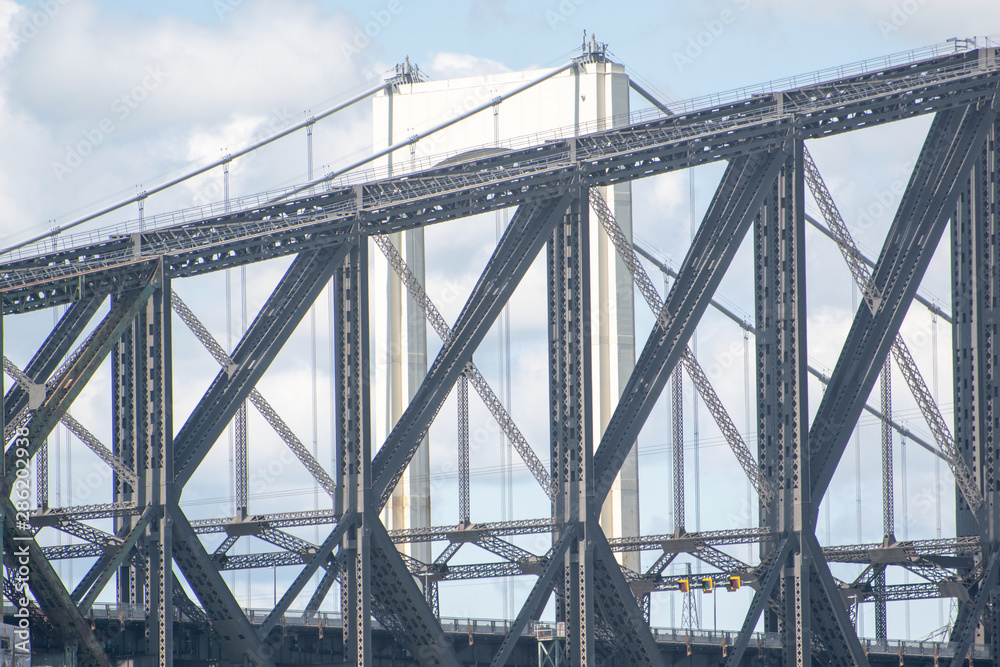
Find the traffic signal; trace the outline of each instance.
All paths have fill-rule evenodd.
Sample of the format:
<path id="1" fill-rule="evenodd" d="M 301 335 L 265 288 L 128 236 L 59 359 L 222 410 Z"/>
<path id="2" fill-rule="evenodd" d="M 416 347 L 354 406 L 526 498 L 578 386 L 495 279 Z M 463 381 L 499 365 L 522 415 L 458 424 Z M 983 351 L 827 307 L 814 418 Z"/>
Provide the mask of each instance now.
<path id="1" fill-rule="evenodd" d="M 704 593 L 710 593 L 713 591 L 714 583 L 711 577 L 706 577 L 701 579 L 701 586 Z"/>
<path id="2" fill-rule="evenodd" d="M 680 592 L 685 593 L 690 592 L 690 581 L 687 579 L 683 579 L 679 581 L 679 588 Z"/>
<path id="3" fill-rule="evenodd" d="M 731 592 L 738 590 L 741 586 L 741 577 L 734 575 L 729 577 L 729 580 L 727 586 L 727 590 Z"/>

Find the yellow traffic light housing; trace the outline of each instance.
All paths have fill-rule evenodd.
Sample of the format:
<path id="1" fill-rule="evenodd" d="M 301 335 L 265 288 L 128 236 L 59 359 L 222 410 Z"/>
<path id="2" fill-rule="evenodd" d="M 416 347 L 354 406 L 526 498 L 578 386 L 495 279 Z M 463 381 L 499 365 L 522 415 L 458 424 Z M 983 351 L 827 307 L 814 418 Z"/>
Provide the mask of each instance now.
<path id="1" fill-rule="evenodd" d="M 680 592 L 685 593 L 690 592 L 690 581 L 686 579 L 679 580 L 679 588 Z"/>
<path id="2" fill-rule="evenodd" d="M 731 592 L 738 590 L 741 586 L 741 577 L 734 575 L 729 577 L 729 581 L 727 585 L 727 590 Z"/>
<path id="3" fill-rule="evenodd" d="M 701 586 L 704 594 L 710 593 L 713 591 L 714 585 L 713 579 L 709 577 L 701 578 Z"/>

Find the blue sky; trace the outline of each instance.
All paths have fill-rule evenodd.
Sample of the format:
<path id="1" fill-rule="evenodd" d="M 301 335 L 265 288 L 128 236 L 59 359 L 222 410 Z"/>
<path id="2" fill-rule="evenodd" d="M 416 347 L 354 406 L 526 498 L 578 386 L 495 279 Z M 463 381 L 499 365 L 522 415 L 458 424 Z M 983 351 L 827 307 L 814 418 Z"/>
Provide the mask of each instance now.
<path id="1" fill-rule="evenodd" d="M 732 0 L 609 3 L 597 0 L 426 2 L 395 0 L 355 3 L 296 0 L 154 0 L 143 2 L 83 0 L 0 1 L 0 221 L 0 245 L 6 245 L 125 197 L 290 124 L 376 82 L 407 55 L 434 79 L 558 65 L 574 55 L 584 31 L 594 32 L 635 78 L 669 100 L 684 99 L 975 35 L 1000 34 L 1000 6 L 993 0 L 796 1 Z M 850 225 L 877 201 L 894 196 L 929 122 L 921 119 L 809 145 Z M 810 236 L 810 359 L 823 369 L 832 368 L 851 315 L 851 293 L 846 270 L 821 262 L 834 248 Z M 634 185 L 636 231 L 676 264 L 683 258 L 688 231 L 687 175 L 674 174 Z M 233 193 L 241 196 L 302 181 L 305 175 L 304 139 L 299 134 L 233 166 Z M 300 332 L 262 389 L 305 442 L 311 429 L 309 402 L 301 397 L 308 378 L 307 333 Z M 744 487 L 742 474 L 706 423 L 703 476 L 705 529 L 746 523 L 746 518 L 711 489 Z M 333 167 L 371 151 L 369 108 L 361 105 L 316 128 L 316 167 Z M 742 338 L 737 329 L 710 317 L 700 334 L 702 362 L 739 375 L 739 381 L 716 387 L 738 424 L 743 425 Z M 855 469 L 850 461 L 834 481 L 828 530 L 834 543 L 882 539 L 877 510 L 856 526 Z M 219 200 L 221 176 L 215 172 L 148 201 L 147 216 Z M 226 339 L 221 276 L 179 290 L 219 338 Z M 531 346 L 542 330 L 515 311 L 515 377 L 534 378 L 545 369 L 545 351 Z M 498 616 L 497 590 L 486 584 L 442 594 L 445 614 Z M 526 380 L 515 388 L 514 416 L 540 452 L 548 435 L 544 416 L 524 406 L 534 401 L 544 406 L 544 391 Z M 74 407 L 74 414 L 109 443 L 104 370 Z M 665 411 L 657 411 L 640 440 L 651 495 L 662 473 Z M 210 378 L 204 357 L 193 353 L 174 360 L 187 385 L 176 396 L 181 417 Z M 47 313 L 9 324 L 5 352 L 24 364 L 39 328 L 52 319 Z M 185 497 L 192 516 L 227 506 L 211 473 L 194 480 Z M 932 365 L 931 322 L 925 313 L 915 313 L 903 327 L 927 376 Z M 752 313 L 744 252 L 719 292 L 743 314 Z M 900 505 L 918 508 L 935 474 L 931 460 L 911 454 L 910 497 L 898 496 Z M 297 508 L 304 501 L 291 491 L 303 478 L 278 479 L 259 468 L 272 502 L 258 511 Z M 281 262 L 255 268 L 249 277 L 251 317 L 281 273 Z M 447 446 L 455 437 L 450 423 L 431 432 L 442 443 L 432 467 L 446 493 L 454 495 Z M 472 267 L 448 259 L 428 289 L 433 294 L 476 278 Z M 483 454 L 474 504 L 487 515 L 497 459 Z M 664 497 L 644 496 L 643 532 L 667 532 Z M 859 244 L 874 256 L 892 215 L 883 215 L 856 230 Z M 947 301 L 947 256 L 935 260 L 923 291 Z M 860 467 L 868 504 L 879 500 L 877 459 L 867 452 Z M 938 625 L 937 606 L 914 607 L 912 637 L 925 634 Z M 705 207 L 720 170 L 711 166 L 697 171 L 696 206 Z M 950 416 L 949 354 L 940 348 L 942 409 Z M 914 430 L 926 429 L 903 391 L 897 410 Z M 271 600 L 270 575 L 251 585 L 251 604 Z M 720 626 L 737 627 L 744 602 L 720 609 Z M 927 513 L 912 520 L 914 536 L 935 534 Z M 652 322 L 641 303 L 637 310 L 637 336 L 642 340 Z M 278 457 L 282 446 L 261 434 L 261 456 Z M 95 223 L 94 227 L 137 217 L 135 206 Z M 654 610 L 656 623 L 670 623 L 669 599 Z M 454 251 L 456 241 L 443 231 L 428 234 Z M 72 450 L 78 466 L 92 466 L 85 449 Z M 448 524 L 454 519 L 444 503 L 434 521 Z M 862 433 L 877 439 L 877 424 L 863 422 Z M 176 343 L 192 350 L 192 338 L 179 331 Z M 495 436 L 483 413 L 472 419 Z M 485 354 L 483 372 L 500 374 Z M 320 351 L 326 344 L 320 308 Z M 518 508 L 526 517 L 538 514 L 528 505 Z M 905 635 L 901 619 L 889 634 Z M 213 463 L 226 464 L 222 446 Z"/>

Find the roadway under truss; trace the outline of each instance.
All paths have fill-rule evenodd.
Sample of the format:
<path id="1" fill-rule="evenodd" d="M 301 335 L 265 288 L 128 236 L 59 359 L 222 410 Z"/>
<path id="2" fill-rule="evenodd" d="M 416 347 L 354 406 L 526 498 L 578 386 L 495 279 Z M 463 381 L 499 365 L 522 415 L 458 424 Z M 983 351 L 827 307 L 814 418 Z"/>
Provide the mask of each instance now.
<path id="1" fill-rule="evenodd" d="M 18 553 L 29 552 L 32 626 L 64 642 L 86 664 L 111 665 L 106 642 L 88 616 L 99 594 L 116 579 L 119 604 L 147 609 L 148 653 L 172 665 L 175 607 L 202 626 L 217 648 L 217 664 L 274 665 L 271 641 L 283 631 L 283 615 L 302 592 L 312 595 L 306 613 L 315 613 L 339 579 L 346 662 L 373 664 L 372 616 L 422 665 L 460 665 L 467 646 L 445 633 L 439 621 L 437 588 L 440 581 L 523 574 L 537 578 L 491 664 L 502 665 L 554 595 L 570 664 L 593 664 L 613 653 L 623 665 L 665 665 L 649 624 L 650 594 L 679 587 L 679 577 L 662 574 L 678 552 L 697 557 L 718 586 L 736 574 L 756 589 L 742 629 L 725 653 L 726 665 L 749 664 L 748 644 L 762 615 L 766 631 L 780 633 L 784 664 L 869 665 L 852 620 L 858 603 L 941 597 L 959 598 L 959 615 L 949 640 L 953 667 L 963 663 L 974 639 L 998 656 L 1000 523 L 995 426 L 999 418 L 1000 172 L 998 168 L 1000 53 L 988 45 L 677 113 L 619 128 L 554 141 L 393 178 L 336 187 L 166 227 L 46 251 L 27 249 L 0 265 L 3 318 L 60 305 L 69 306 L 23 370 L 4 360 L 10 384 L 0 413 L 5 439 L 2 527 L 7 575 L 17 572 Z M 608 539 L 596 520 L 616 474 L 675 369 L 688 372 L 758 493 L 761 520 L 758 528 Z M 815 536 L 818 507 L 891 352 L 934 434 L 933 448 L 954 473 L 958 501 L 956 538 L 822 547 Z M 551 515 L 540 519 L 388 531 L 378 516 L 449 393 L 470 384 L 483 398 L 551 501 Z M 245 402 L 251 401 L 334 502 L 334 510 L 189 520 L 178 504 L 185 486 Z M 860 255 L 806 148 L 806 141 L 927 114 L 934 118 L 879 257 L 871 266 Z M 550 430 L 549 467 L 542 465 L 473 363 L 472 356 L 532 263 L 544 253 L 547 279 Z M 369 239 L 381 249 L 444 343 L 406 411 L 382 443 L 371 443 L 367 261 Z M 595 188 L 713 162 L 728 165 L 666 298 L 658 293 Z M 657 319 L 604 433 L 593 433 L 590 359 L 589 216 L 594 210 Z M 336 470 L 325 471 L 255 387 L 320 293 L 333 281 L 336 385 Z M 746 235 L 754 257 L 757 451 L 749 451 L 687 345 Z M 808 420 L 804 233 L 806 188 L 810 189 L 864 296 L 813 420 Z M 512 219 L 456 321 L 448 325 L 384 234 L 512 207 Z M 955 421 L 946 425 L 897 333 L 945 228 L 952 236 L 952 307 Z M 171 288 L 177 280 L 282 256 L 295 258 L 233 352 L 227 353 Z M 15 490 L 18 474 L 61 422 L 113 469 L 113 503 L 25 511 Z M 221 365 L 217 375 L 179 431 L 173 433 L 172 312 L 176 313 Z M 223 579 L 223 570 L 297 566 L 300 572 L 262 623 L 248 617 Z M 104 362 L 112 367 L 112 444 L 106 447 L 67 411 Z M 50 563 L 59 558 L 97 558 L 73 591 L 67 590 Z M 397 544 L 445 540 L 449 546 L 430 564 L 402 555 Z M 457 550 L 471 542 L 503 559 L 479 565 L 448 565 Z M 623 569 L 614 554 L 646 550 L 660 555 L 646 573 Z M 34 536 L 45 526 L 79 537 L 84 543 L 42 548 Z M 505 538 L 532 533 L 552 535 L 551 549 L 529 553 Z M 759 543 L 762 562 L 752 568 L 717 547 Z M 271 553 L 229 554 L 236 540 L 249 534 L 276 546 Z M 830 575 L 831 562 L 866 565 L 858 580 L 843 583 Z M 886 568 L 906 568 L 921 583 L 884 585 Z M 325 525 L 323 541 L 314 545 L 285 529 Z M 222 545 L 209 553 L 198 535 L 225 534 Z M 3 592 L 16 605 L 18 581 L 7 577 Z M 113 517 L 113 535 L 85 522 Z M 108 299 L 108 313 L 83 337 Z"/>

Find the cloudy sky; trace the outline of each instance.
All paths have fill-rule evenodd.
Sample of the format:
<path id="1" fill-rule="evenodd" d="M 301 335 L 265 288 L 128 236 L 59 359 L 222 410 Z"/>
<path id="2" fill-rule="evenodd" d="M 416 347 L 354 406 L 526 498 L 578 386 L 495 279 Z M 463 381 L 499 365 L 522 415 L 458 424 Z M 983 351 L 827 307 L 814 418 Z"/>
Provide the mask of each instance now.
<path id="1" fill-rule="evenodd" d="M 968 37 L 1000 33 L 1000 6 L 991 0 L 796 1 L 734 0 L 610 3 L 593 0 L 351 3 L 297 0 L 190 0 L 136 3 L 119 0 L 0 1 L 0 245 L 7 246 L 136 193 L 282 129 L 375 84 L 407 56 L 433 79 L 555 66 L 574 56 L 584 32 L 594 32 L 633 78 L 666 100 L 680 100 Z M 809 145 L 861 247 L 875 257 L 929 120 L 924 118 Z M 321 460 L 329 461 L 328 311 L 322 299 L 316 310 L 317 416 L 313 417 L 311 320 L 307 319 L 260 388 L 307 444 L 316 438 Z M 878 508 L 878 423 L 862 418 L 858 454 L 849 448 L 821 517 L 820 538 L 833 543 L 882 540 L 880 511 L 859 507 Z M 548 435 L 543 391 L 536 379 L 545 377 L 544 323 L 531 316 L 532 292 L 543 284 L 531 276 L 512 304 L 512 413 L 543 459 Z M 850 321 L 853 291 L 830 243 L 809 232 L 809 357 L 820 369 L 832 369 Z M 634 184 L 635 233 L 667 260 L 679 265 L 689 236 L 689 175 L 673 174 Z M 282 444 L 251 414 L 252 512 L 283 511 L 314 503 L 297 463 L 282 460 Z M 721 502 L 716 489 L 745 487 L 741 472 L 702 408 L 700 451 L 701 529 L 751 526 L 744 495 Z M 738 426 L 746 425 L 743 339 L 739 329 L 711 313 L 699 333 L 699 354 Z M 232 166 L 232 195 L 246 195 L 302 182 L 307 172 L 305 136 L 301 132 Z M 666 474 L 666 406 L 658 408 L 640 439 L 642 530 L 647 534 L 671 531 L 667 494 L 657 480 Z M 896 516 L 907 512 L 909 538 L 936 536 L 935 464 L 925 452 L 909 445 L 905 493 L 900 472 L 902 447 L 897 438 Z M 371 153 L 370 106 L 362 104 L 316 126 L 314 161 L 318 173 Z M 483 238 L 456 236 L 443 229 L 428 232 L 429 254 L 437 258 L 427 280 L 430 295 L 470 289 L 477 267 L 453 259 L 471 246 L 485 262 L 493 226 Z M 941 408 L 950 417 L 949 331 L 915 307 L 903 330 L 929 382 L 937 376 Z M 174 286 L 224 344 L 238 333 L 240 275 L 235 273 L 227 323 L 224 275 Z M 435 524 L 455 522 L 454 408 L 446 408 L 432 433 Z M 178 427 L 211 377 L 212 363 L 178 322 L 175 374 Z M 61 504 L 107 501 L 101 488 L 70 479 L 69 470 L 102 470 L 85 449 L 62 436 L 58 496 Z M 505 611 L 495 583 L 475 583 L 442 589 L 444 615 L 498 617 Z M 146 216 L 220 201 L 223 175 L 216 170 L 147 201 Z M 497 520 L 497 447 L 476 451 L 473 520 Z M 184 496 L 191 517 L 226 514 L 230 503 L 216 473 L 198 473 Z M 104 368 L 74 407 L 74 415 L 110 444 L 107 403 L 108 370 Z M 24 365 L 50 312 L 8 321 L 5 353 Z M 892 615 L 890 635 L 920 637 L 941 625 L 937 602 Z M 745 248 L 718 294 L 743 317 L 753 313 Z M 248 272 L 248 317 L 252 317 L 287 264 L 278 261 Z M 518 517 L 544 516 L 543 497 L 524 472 L 515 473 Z M 270 574 L 248 582 L 242 573 L 234 584 L 241 602 L 265 607 L 272 597 Z M 921 291 L 948 306 L 947 241 Z M 722 169 L 711 165 L 694 174 L 696 212 L 704 211 Z M 898 375 L 895 414 L 916 432 L 928 433 Z M 719 627 L 738 627 L 748 595 L 719 600 Z M 476 358 L 496 387 L 499 382 L 495 337 Z M 654 624 L 669 625 L 678 608 L 666 594 L 654 606 Z M 492 444 L 497 429 L 474 400 L 472 421 Z M 86 226 L 95 228 L 138 217 L 135 205 Z M 947 492 L 942 502 L 943 535 L 953 531 L 953 500 Z M 637 306 L 637 338 L 643 341 L 652 321 L 641 302 Z M 220 442 L 208 462 L 226 466 L 227 446 Z M 515 602 L 528 592 L 529 580 L 510 585 Z M 446 317 L 454 320 L 462 300 L 441 305 Z M 712 602 L 705 601 L 703 627 L 712 625 Z M 817 406 L 821 387 L 814 383 L 810 405 Z M 298 533 L 309 540 L 323 537 L 310 528 Z M 545 547 L 530 540 L 523 545 L 540 553 Z"/>

